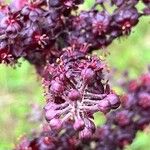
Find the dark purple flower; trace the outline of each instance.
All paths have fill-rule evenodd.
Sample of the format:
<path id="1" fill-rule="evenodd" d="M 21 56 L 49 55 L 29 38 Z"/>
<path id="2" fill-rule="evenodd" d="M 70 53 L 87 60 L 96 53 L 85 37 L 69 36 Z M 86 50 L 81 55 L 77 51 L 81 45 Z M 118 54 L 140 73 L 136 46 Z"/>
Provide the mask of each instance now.
<path id="1" fill-rule="evenodd" d="M 9 14 L 2 18 L 0 22 L 0 28 L 5 31 L 8 35 L 8 36 L 12 35 L 16 36 L 21 29 L 22 27 L 21 20 L 20 20 L 18 12 L 12 13 L 13 12 L 9 12 Z"/>
<path id="2" fill-rule="evenodd" d="M 92 17 L 94 17 L 92 21 L 92 29 L 94 34 L 96 34 L 101 35 L 106 33 L 107 31 L 108 33 L 108 28 L 109 26 L 111 17 L 110 16 L 106 11 L 101 11 L 103 12 L 99 12 L 95 14 L 96 15 Z"/>
<path id="3" fill-rule="evenodd" d="M 114 19 L 116 24 L 116 26 L 118 26 L 120 30 L 121 30 L 123 34 L 129 34 L 133 26 L 134 26 L 138 23 L 139 19 L 139 15 L 137 9 L 133 7 L 134 8 L 129 8 L 123 9 L 119 11 L 114 15 Z"/>
<path id="4" fill-rule="evenodd" d="M 61 57 L 57 64 L 50 65 L 46 68 L 46 72 L 48 72 L 48 77 L 45 81 L 45 85 L 47 88 L 46 94 L 48 103 L 45 107 L 45 111 L 46 119 L 49 121 L 54 118 L 61 118 L 62 123 L 70 119 L 75 121 L 74 127 L 78 130 L 81 129 L 85 126 L 85 131 L 80 135 L 88 134 L 94 131 L 93 126 L 92 117 L 94 113 L 100 111 L 105 113 L 109 111 L 114 108 L 115 110 L 119 105 L 119 100 L 117 96 L 113 92 L 112 94 L 108 86 L 109 86 L 105 81 L 103 75 L 103 71 L 105 68 L 105 66 L 101 60 L 94 56 L 94 57 L 89 56 L 85 56 L 83 52 L 78 52 L 75 50 L 67 50 Z M 79 127 L 76 125 L 79 120 Z M 88 133 L 86 133 L 87 129 L 89 129 Z M 88 113 L 92 114 L 89 117 Z M 84 126 L 82 125 L 84 121 Z"/>
<path id="5" fill-rule="evenodd" d="M 21 11 L 21 14 L 25 16 L 28 16 L 30 20 L 34 22 L 38 20 L 40 16 L 41 18 L 44 13 L 44 11 L 41 7 L 41 2 L 43 1 L 38 0 L 40 1 L 36 0 L 38 1 L 33 2 L 35 1 L 32 2 L 32 1 L 24 6 Z"/>

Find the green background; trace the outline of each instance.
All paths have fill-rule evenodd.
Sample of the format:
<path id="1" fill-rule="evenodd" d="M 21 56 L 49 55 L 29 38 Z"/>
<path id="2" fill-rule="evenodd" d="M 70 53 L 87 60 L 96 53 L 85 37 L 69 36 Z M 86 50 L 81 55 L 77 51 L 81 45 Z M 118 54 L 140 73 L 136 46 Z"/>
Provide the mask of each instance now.
<path id="1" fill-rule="evenodd" d="M 2 65 L 0 65 L 0 126 L 0 150 L 10 150 L 14 145 L 19 137 L 24 134 L 29 133 L 35 129 L 39 130 L 40 122 L 28 122 L 27 116 L 31 111 L 31 104 L 36 103 L 41 105 L 41 110 L 44 105 L 44 96 L 39 77 L 37 76 L 33 67 L 24 60 L 19 60 L 22 64 L 21 67 L 16 67 L 16 69 Z M 150 27 L 149 29 L 150 23 L 150 17 L 145 17 L 140 20 L 140 22 L 134 29 L 129 37 L 124 37 L 114 41 L 112 45 L 106 49 L 111 53 L 107 57 L 107 61 L 110 67 L 114 67 L 117 68 L 118 72 L 121 73 L 125 70 L 128 70 L 131 78 L 135 78 L 143 72 L 145 72 L 149 63 L 150 65 Z M 131 146 L 127 147 L 128 150 L 150 150 L 150 130 L 149 128 L 144 132 L 138 133 L 136 138 Z M 83 7 L 86 8 L 90 7 L 92 1 L 88 0 Z M 96 121 L 97 123 L 101 122 L 100 117 Z M 98 54 L 102 52 L 98 52 Z"/>

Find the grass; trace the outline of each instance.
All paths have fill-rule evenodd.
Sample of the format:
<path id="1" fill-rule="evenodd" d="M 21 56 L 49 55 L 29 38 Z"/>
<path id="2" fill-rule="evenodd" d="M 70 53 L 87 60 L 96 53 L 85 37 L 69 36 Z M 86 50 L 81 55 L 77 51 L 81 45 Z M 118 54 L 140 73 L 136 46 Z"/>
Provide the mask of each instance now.
<path id="1" fill-rule="evenodd" d="M 38 126 L 28 122 L 27 117 L 26 117 L 30 111 L 31 107 L 29 106 L 33 103 L 37 103 L 41 105 L 42 105 L 43 101 L 43 94 L 40 82 L 39 82 L 34 70 L 35 69 L 26 62 L 23 62 L 21 68 L 17 68 L 15 69 L 4 66 L 0 66 L 0 88 L 1 86 L 0 95 L 0 126 L 1 131 L 0 138 L 0 150 L 10 150 L 17 139 L 22 134 L 30 132 L 33 127 Z"/>

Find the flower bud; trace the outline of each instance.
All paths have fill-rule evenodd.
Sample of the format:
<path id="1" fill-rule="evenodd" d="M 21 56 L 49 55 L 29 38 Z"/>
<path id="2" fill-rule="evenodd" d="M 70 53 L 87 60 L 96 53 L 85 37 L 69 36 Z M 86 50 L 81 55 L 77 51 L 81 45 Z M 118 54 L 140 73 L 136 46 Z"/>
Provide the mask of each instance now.
<path id="1" fill-rule="evenodd" d="M 85 127 L 79 134 L 79 138 L 82 139 L 87 139 L 91 138 L 93 133 L 92 132 L 91 130 Z"/>
<path id="2" fill-rule="evenodd" d="M 62 84 L 60 83 L 62 82 L 54 81 L 54 79 L 51 83 L 51 85 L 50 90 L 56 94 L 58 94 L 62 92 L 63 92 L 64 88 Z"/>
<path id="3" fill-rule="evenodd" d="M 51 109 L 56 109 L 56 107 L 57 107 L 55 103 L 50 102 L 48 103 L 47 104 L 44 108 L 45 111 L 47 111 Z"/>
<path id="4" fill-rule="evenodd" d="M 111 107 L 110 108 L 110 103 L 106 100 L 101 100 L 98 105 L 99 110 L 104 113 L 106 113 L 110 111 Z"/>
<path id="5" fill-rule="evenodd" d="M 85 123 L 86 129 L 87 127 L 90 131 L 91 130 L 92 133 L 94 133 L 96 128 L 94 122 L 89 119 L 85 119 Z"/>
<path id="6" fill-rule="evenodd" d="M 80 131 L 84 129 L 85 125 L 84 121 L 80 118 L 77 118 L 75 121 L 74 125 L 73 126 L 76 131 Z"/>
<path id="7" fill-rule="evenodd" d="M 62 125 L 62 123 L 60 119 L 57 119 L 56 118 L 52 119 L 49 123 L 50 127 L 53 129 L 57 130 L 61 129 Z"/>
<path id="8" fill-rule="evenodd" d="M 70 91 L 68 95 L 68 98 L 72 101 L 76 101 L 80 99 L 81 97 L 80 93 L 78 93 L 80 92 L 74 89 Z"/>
<path id="9" fill-rule="evenodd" d="M 113 94 L 109 94 L 107 98 L 110 104 L 111 104 L 111 108 L 114 109 L 118 108 L 120 104 L 119 97 L 117 95 Z"/>
<path id="10" fill-rule="evenodd" d="M 88 81 L 89 83 L 91 79 L 92 80 L 93 79 L 95 74 L 93 70 L 91 68 L 87 68 L 83 70 L 82 70 L 81 74 L 84 80 Z"/>
<path id="11" fill-rule="evenodd" d="M 144 93 L 139 94 L 139 102 L 138 100 L 139 107 L 140 105 L 143 109 L 150 108 L 150 94 L 146 93 L 142 92 Z"/>
<path id="12" fill-rule="evenodd" d="M 118 112 L 116 115 L 116 118 L 115 119 L 118 125 L 119 124 L 121 126 L 126 126 L 130 124 L 131 120 L 131 114 L 127 111 L 120 111 L 122 112 Z"/>
<path id="13" fill-rule="evenodd" d="M 56 111 L 52 110 L 49 110 L 45 112 L 45 116 L 46 120 L 50 121 L 52 119 L 56 116 Z"/>

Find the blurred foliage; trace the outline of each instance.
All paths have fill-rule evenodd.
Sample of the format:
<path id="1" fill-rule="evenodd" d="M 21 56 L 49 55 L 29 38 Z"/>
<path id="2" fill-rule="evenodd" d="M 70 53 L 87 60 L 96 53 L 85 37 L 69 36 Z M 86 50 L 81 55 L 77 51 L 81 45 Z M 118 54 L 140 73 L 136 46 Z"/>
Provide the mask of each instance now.
<path id="1" fill-rule="evenodd" d="M 39 125 L 35 123 L 29 123 L 26 117 L 31 110 L 30 105 L 35 102 L 40 104 L 42 109 L 44 101 L 43 92 L 39 78 L 36 73 L 33 67 L 28 63 L 23 60 L 19 60 L 22 62 L 21 67 L 16 67 L 16 69 L 2 65 L 0 65 L 0 88 L 1 86 L 0 95 L 0 127 L 1 131 L 0 138 L 0 150 L 10 150 L 13 146 L 19 136 L 30 132 L 34 130 L 32 129 L 37 129 Z M 150 62 L 150 32 L 149 23 L 150 17 L 147 18 L 143 18 L 134 30 L 129 37 L 125 37 L 117 40 L 110 46 L 106 49 L 111 53 L 107 58 L 108 63 L 111 68 L 115 68 L 121 73 L 127 69 L 131 78 L 135 78 L 143 72 L 145 72 L 147 67 Z M 145 132 L 139 132 L 136 139 L 131 146 L 127 147 L 127 150 L 150 150 L 150 144 L 149 140 L 150 136 L 149 130 Z M 97 117 L 96 124 L 101 124 L 106 119 Z M 87 0 L 84 7 L 89 8 L 92 2 L 93 1 Z M 101 53 L 102 52 L 96 52 Z"/>
<path id="2" fill-rule="evenodd" d="M 31 110 L 31 104 L 35 103 L 39 103 L 41 106 L 43 102 L 43 91 L 41 87 L 41 84 L 37 76 L 33 67 L 31 66 L 26 62 L 22 61 L 22 63 L 21 67 L 17 67 L 16 69 L 8 67 L 8 69 L 6 66 L 2 65 L 0 67 L 0 84 L 1 88 L 0 93 L 0 101 L 1 99 L 0 106 L 0 127 L 1 131 L 0 138 L 0 150 L 10 150 L 10 149 L 16 141 L 15 140 L 21 135 L 25 133 L 29 133 L 32 129 L 38 127 L 38 124 L 29 123 L 27 119 L 27 115 Z"/>

